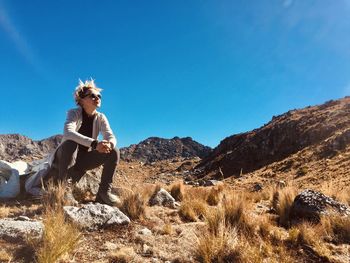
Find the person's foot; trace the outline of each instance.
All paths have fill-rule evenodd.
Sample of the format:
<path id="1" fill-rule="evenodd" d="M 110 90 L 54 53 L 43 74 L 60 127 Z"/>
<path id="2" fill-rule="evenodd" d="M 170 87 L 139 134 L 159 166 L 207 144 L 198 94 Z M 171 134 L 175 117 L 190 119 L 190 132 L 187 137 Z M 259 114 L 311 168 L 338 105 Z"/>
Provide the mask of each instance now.
<path id="1" fill-rule="evenodd" d="M 106 204 L 112 206 L 116 205 L 120 205 L 121 203 L 121 201 L 118 196 L 117 196 L 113 194 L 109 191 L 105 192 L 98 192 L 96 196 L 95 202 L 101 203 L 102 204 Z"/>

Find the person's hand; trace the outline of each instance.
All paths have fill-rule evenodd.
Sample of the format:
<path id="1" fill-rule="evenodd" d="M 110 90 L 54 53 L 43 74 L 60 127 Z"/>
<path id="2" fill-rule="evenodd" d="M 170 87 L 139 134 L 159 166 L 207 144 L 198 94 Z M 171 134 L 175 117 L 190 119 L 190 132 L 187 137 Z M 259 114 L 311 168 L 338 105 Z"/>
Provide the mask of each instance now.
<path id="1" fill-rule="evenodd" d="M 112 146 L 111 143 L 105 140 L 104 140 L 102 141 L 101 141 L 97 144 L 96 149 L 98 152 L 103 153 L 108 153 L 112 150 Z"/>

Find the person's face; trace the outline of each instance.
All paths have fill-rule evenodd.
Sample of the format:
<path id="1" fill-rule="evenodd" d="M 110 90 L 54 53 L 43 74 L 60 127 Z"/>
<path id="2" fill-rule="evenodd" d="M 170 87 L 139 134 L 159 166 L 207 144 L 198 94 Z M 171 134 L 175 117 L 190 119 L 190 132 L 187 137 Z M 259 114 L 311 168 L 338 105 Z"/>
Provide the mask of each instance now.
<path id="1" fill-rule="evenodd" d="M 95 109 L 101 106 L 101 96 L 99 92 L 94 90 L 89 90 L 86 96 L 84 96 L 81 100 L 83 107 L 95 108 Z"/>

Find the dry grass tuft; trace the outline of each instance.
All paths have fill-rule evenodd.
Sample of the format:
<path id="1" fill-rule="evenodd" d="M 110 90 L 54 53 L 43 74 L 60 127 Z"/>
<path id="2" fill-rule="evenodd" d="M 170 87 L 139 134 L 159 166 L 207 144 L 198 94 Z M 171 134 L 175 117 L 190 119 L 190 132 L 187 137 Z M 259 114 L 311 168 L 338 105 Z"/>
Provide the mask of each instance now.
<path id="1" fill-rule="evenodd" d="M 57 185 L 53 185 L 52 180 L 48 185 L 46 190 L 43 195 L 42 200 L 42 202 L 44 209 L 51 210 L 59 210 L 63 208 L 63 206 L 67 205 L 67 201 L 65 200 L 65 196 L 67 187 L 66 183 L 60 181 Z"/>
<path id="2" fill-rule="evenodd" d="M 192 188 L 188 188 L 185 194 L 185 198 L 183 199 L 188 199 L 192 200 L 194 199 L 203 200 L 205 203 L 209 194 L 209 188 L 207 187 L 190 187 Z"/>
<path id="3" fill-rule="evenodd" d="M 6 205 L 2 205 L 0 208 L 0 218 L 5 218 L 9 216 L 10 214 L 10 208 L 5 206 Z"/>
<path id="4" fill-rule="evenodd" d="M 206 263 L 217 262 L 238 262 L 240 252 L 236 249 L 237 239 L 237 233 L 235 229 L 225 227 L 222 223 L 216 234 L 212 233 L 207 230 L 207 232 L 201 233 L 199 237 L 197 237 L 197 243 L 194 250 L 194 255 L 196 259 L 200 262 Z"/>
<path id="5" fill-rule="evenodd" d="M 173 232 L 173 228 L 171 223 L 167 223 L 163 226 L 162 230 L 162 234 L 169 235 L 171 235 Z"/>
<path id="6" fill-rule="evenodd" d="M 220 203 L 222 188 L 217 187 L 213 187 L 210 191 L 208 196 L 206 200 L 209 205 L 214 206 L 218 205 L 219 201 Z"/>
<path id="7" fill-rule="evenodd" d="M 312 249 L 315 254 L 321 259 L 325 260 L 326 263 L 329 259 L 331 252 L 327 247 L 323 239 L 322 232 L 320 225 L 315 225 L 309 222 L 304 222 L 300 224 L 295 226 L 294 226 L 287 231 L 289 235 L 287 241 L 292 245 L 296 247 L 302 247 L 306 246 Z"/>
<path id="8" fill-rule="evenodd" d="M 121 206 L 121 210 L 132 219 L 135 220 L 142 219 L 145 217 L 146 209 L 146 201 L 140 194 L 136 193 L 134 194 L 129 194 L 124 200 Z"/>
<path id="9" fill-rule="evenodd" d="M 131 247 L 123 247 L 113 252 L 109 255 L 109 262 L 112 263 L 125 263 L 132 262 L 132 261 L 135 257 L 135 253 L 133 248 Z"/>
<path id="10" fill-rule="evenodd" d="M 235 196 L 231 196 L 230 199 L 225 199 L 223 202 L 223 208 L 225 220 L 226 225 L 233 227 L 236 227 L 239 232 L 240 233 L 248 235 L 253 234 L 254 234 L 254 230 L 249 218 L 246 213 L 246 209 L 247 203 L 246 205 L 245 200 L 242 196 L 236 195 Z"/>
<path id="11" fill-rule="evenodd" d="M 49 184 L 48 188 L 42 199 L 44 209 L 43 216 L 44 231 L 41 240 L 38 241 L 34 239 L 30 241 L 32 246 L 36 250 L 37 263 L 44 263 L 55 262 L 63 256 L 74 250 L 80 239 L 80 233 L 77 227 L 71 223 L 66 221 L 63 209 L 64 204 L 65 206 L 65 189 L 66 185 L 64 183 L 60 183 L 56 186 Z"/>
<path id="12" fill-rule="evenodd" d="M 184 198 L 184 186 L 182 182 L 178 182 L 171 185 L 170 193 L 175 200 L 178 201 L 182 201 Z"/>
<path id="13" fill-rule="evenodd" d="M 321 221 L 320 223 L 324 232 L 325 237 L 330 240 L 337 243 L 343 243 L 350 244 L 350 218 L 337 215 L 333 215 L 335 216 L 323 217 L 322 216 Z"/>
<path id="14" fill-rule="evenodd" d="M 191 200 L 189 199 L 185 199 L 182 203 L 180 208 L 179 210 L 179 214 L 182 219 L 186 221 L 190 221 L 192 222 L 196 221 L 205 217 L 207 212 L 207 205 L 205 201 L 201 199 L 195 199 Z"/>
<path id="15" fill-rule="evenodd" d="M 76 226 L 71 223 L 66 222 L 63 210 L 59 209 L 54 210 L 46 208 L 43 218 L 44 227 L 44 231 L 43 236 L 36 253 L 37 261 L 39 263 L 43 263 L 56 262 L 59 258 L 68 253 L 74 250 L 79 241 L 80 237 L 80 233 Z"/>
<path id="16" fill-rule="evenodd" d="M 7 253 L 4 249 L 1 249 L 0 252 L 0 262 L 11 262 L 13 258 L 12 257 L 11 255 Z"/>
<path id="17" fill-rule="evenodd" d="M 278 224 L 284 227 L 290 227 L 291 221 L 290 223 L 291 209 L 292 205 L 295 197 L 297 193 L 296 189 L 293 187 L 286 187 L 282 189 L 276 189 L 273 195 L 272 202 L 272 206 L 273 208 L 276 212 L 278 216 Z"/>

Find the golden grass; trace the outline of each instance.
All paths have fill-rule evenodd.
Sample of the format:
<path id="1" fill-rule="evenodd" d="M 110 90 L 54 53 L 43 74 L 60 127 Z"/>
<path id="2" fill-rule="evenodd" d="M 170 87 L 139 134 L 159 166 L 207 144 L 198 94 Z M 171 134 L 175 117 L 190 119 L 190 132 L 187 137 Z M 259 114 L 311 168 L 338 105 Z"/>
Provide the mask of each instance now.
<path id="1" fill-rule="evenodd" d="M 182 201 L 184 198 L 184 186 L 182 182 L 177 182 L 173 184 L 172 184 L 170 189 L 170 193 L 173 198 L 177 201 Z"/>
<path id="2" fill-rule="evenodd" d="M 75 227 L 72 223 L 66 222 L 64 214 L 62 210 L 58 210 L 46 209 L 46 210 L 43 216 L 44 230 L 43 236 L 38 248 L 36 251 L 36 255 L 38 263 L 43 263 L 56 262 L 59 258 L 68 253 L 74 250 L 80 239 L 80 233 L 76 226 Z"/>
<path id="3" fill-rule="evenodd" d="M 67 186 L 65 182 L 60 182 L 56 185 L 54 185 L 51 180 L 48 185 L 46 190 L 43 195 L 42 200 L 42 204 L 45 209 L 50 210 L 57 210 L 62 209 L 62 207 L 68 204 L 66 198 L 65 200 L 65 195 L 67 190 Z"/>
<path id="4" fill-rule="evenodd" d="M 205 217 L 207 212 L 207 205 L 205 201 L 201 199 L 185 199 L 182 203 L 180 208 L 179 210 L 179 214 L 182 219 L 186 221 L 190 221 L 192 222 L 196 221 Z"/>
<path id="5" fill-rule="evenodd" d="M 350 218 L 338 215 L 332 215 L 334 216 L 322 217 L 320 223 L 323 229 L 325 237 L 330 240 L 337 243 L 343 243 L 350 244 Z"/>
<path id="6" fill-rule="evenodd" d="M 169 235 L 171 235 L 173 232 L 173 228 L 171 223 L 167 223 L 163 226 L 162 230 L 162 234 Z"/>
<path id="7" fill-rule="evenodd" d="M 121 210 L 128 216 L 133 220 L 143 219 L 145 217 L 146 211 L 146 203 L 145 199 L 141 195 L 137 193 L 133 193 L 126 196 L 121 206 Z"/>
<path id="8" fill-rule="evenodd" d="M 206 263 L 217 262 L 238 262 L 239 252 L 236 248 L 237 240 L 237 233 L 235 229 L 228 228 L 222 223 L 219 228 L 217 233 L 206 231 L 197 236 L 197 243 L 194 249 L 194 257 L 200 262 Z"/>
<path id="9" fill-rule="evenodd" d="M 210 188 L 206 187 L 192 187 L 187 189 L 185 194 L 184 199 L 192 199 L 203 200 L 205 203 L 209 194 Z"/>
<path id="10" fill-rule="evenodd" d="M 208 195 L 206 200 L 209 205 L 214 206 L 218 205 L 220 201 L 221 197 L 222 188 L 218 187 L 212 187 Z"/>
<path id="11" fill-rule="evenodd" d="M 0 208 L 0 218 L 5 218 L 9 216 L 10 214 L 10 208 L 8 207 L 5 206 L 7 205 L 2 205 Z"/>
<path id="12" fill-rule="evenodd" d="M 66 202 L 64 197 L 65 193 L 65 184 L 61 183 L 55 186 L 52 184 L 49 185 L 47 190 L 42 199 L 44 209 L 43 216 L 44 232 L 40 241 L 36 241 L 32 240 L 32 245 L 36 252 L 37 263 L 47 263 L 55 262 L 63 256 L 74 250 L 80 239 L 80 233 L 77 227 L 65 219 L 63 208 Z"/>
<path id="13" fill-rule="evenodd" d="M 290 222 L 291 216 L 291 210 L 294 199 L 297 193 L 296 189 L 293 187 L 286 187 L 282 189 L 276 189 L 273 195 L 272 202 L 272 206 L 273 208 L 276 212 L 278 216 L 278 224 L 284 227 L 290 227 L 291 221 Z"/>
<path id="14" fill-rule="evenodd" d="M 307 246 L 311 248 L 314 252 L 321 259 L 328 260 L 331 255 L 331 251 L 327 247 L 323 239 L 322 229 L 319 225 L 315 225 L 311 223 L 307 222 L 302 222 L 302 223 L 292 227 L 288 231 L 288 237 L 287 242 L 288 242 L 295 247 L 300 247 Z"/>
<path id="15" fill-rule="evenodd" d="M 131 247 L 124 247 L 112 252 L 109 256 L 109 262 L 112 263 L 125 263 L 132 262 L 132 261 L 135 257 L 135 253 L 133 248 Z"/>
<path id="16" fill-rule="evenodd" d="M 243 196 L 239 195 L 234 195 L 225 199 L 223 202 L 223 207 L 225 222 L 225 224 L 232 227 L 236 227 L 239 232 L 239 233 L 243 233 L 249 235 L 254 233 L 253 225 L 250 221 L 250 219 L 247 214 L 246 209 L 247 205 L 246 200 Z"/>
<path id="17" fill-rule="evenodd" d="M 12 257 L 8 252 L 3 249 L 1 249 L 0 252 L 0 262 L 12 262 Z"/>
<path id="18" fill-rule="evenodd" d="M 221 230 L 222 226 L 225 226 L 225 216 L 224 209 L 221 207 L 217 207 L 219 208 L 213 208 L 209 210 L 208 211 L 206 215 L 206 221 L 208 232 L 214 235 L 218 235 L 220 230 Z"/>

